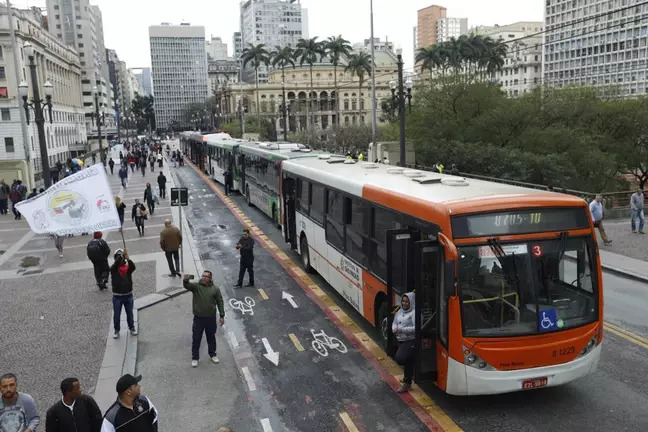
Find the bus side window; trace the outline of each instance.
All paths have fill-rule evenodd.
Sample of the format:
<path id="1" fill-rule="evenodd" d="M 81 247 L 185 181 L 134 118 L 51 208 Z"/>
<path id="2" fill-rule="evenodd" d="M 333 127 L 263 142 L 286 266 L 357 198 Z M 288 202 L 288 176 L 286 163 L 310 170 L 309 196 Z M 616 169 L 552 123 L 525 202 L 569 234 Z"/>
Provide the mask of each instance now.
<path id="1" fill-rule="evenodd" d="M 325 190 L 323 186 L 314 184 L 311 184 L 310 215 L 312 219 L 322 225 L 324 221 L 325 197 Z"/>
<path id="2" fill-rule="evenodd" d="M 297 206 L 304 214 L 309 215 L 309 182 L 302 179 L 297 179 L 297 195 L 296 193 L 297 200 Z"/>
<path id="3" fill-rule="evenodd" d="M 369 208 L 363 201 L 357 199 L 345 198 L 344 215 L 345 230 L 346 234 L 345 241 L 345 250 L 347 255 L 362 266 L 366 268 L 369 262 L 369 240 L 367 236 L 369 228 L 367 223 L 368 219 L 367 215 Z"/>

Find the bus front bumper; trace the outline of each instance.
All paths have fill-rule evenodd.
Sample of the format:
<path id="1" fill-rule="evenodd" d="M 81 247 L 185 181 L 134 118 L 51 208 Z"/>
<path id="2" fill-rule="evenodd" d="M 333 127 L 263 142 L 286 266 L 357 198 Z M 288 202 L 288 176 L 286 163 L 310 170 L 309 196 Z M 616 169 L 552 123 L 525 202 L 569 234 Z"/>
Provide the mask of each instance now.
<path id="1" fill-rule="evenodd" d="M 597 368 L 601 352 L 601 343 L 585 355 L 567 363 L 537 368 L 506 371 L 486 371 L 471 367 L 450 358 L 448 364 L 448 370 L 446 392 L 453 395 L 477 395 L 498 394 L 519 391 L 523 390 L 523 383 L 528 380 L 547 378 L 547 383 L 545 387 L 550 387 L 565 384 L 594 372 Z"/>

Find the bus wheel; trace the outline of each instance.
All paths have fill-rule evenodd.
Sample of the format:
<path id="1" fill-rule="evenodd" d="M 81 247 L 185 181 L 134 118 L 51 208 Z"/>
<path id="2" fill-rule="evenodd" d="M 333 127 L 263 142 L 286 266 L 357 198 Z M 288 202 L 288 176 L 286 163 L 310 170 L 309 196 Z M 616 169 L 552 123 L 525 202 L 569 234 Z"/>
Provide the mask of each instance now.
<path id="1" fill-rule="evenodd" d="M 306 236 L 302 236 L 300 242 L 300 247 L 302 262 L 304 268 L 307 272 L 311 272 L 313 270 L 311 266 L 309 254 L 309 249 L 308 242 Z"/>
<path id="2" fill-rule="evenodd" d="M 250 193 L 249 187 L 250 186 L 246 187 L 246 199 L 248 206 L 250 206 L 251 208 L 252 205 Z"/>
<path id="3" fill-rule="evenodd" d="M 383 301 L 380 306 L 378 314 L 380 329 L 380 335 L 382 347 L 385 352 L 390 356 L 392 356 L 396 353 L 396 348 L 393 343 L 390 343 L 391 327 L 392 321 L 388 303 L 385 301 Z"/>

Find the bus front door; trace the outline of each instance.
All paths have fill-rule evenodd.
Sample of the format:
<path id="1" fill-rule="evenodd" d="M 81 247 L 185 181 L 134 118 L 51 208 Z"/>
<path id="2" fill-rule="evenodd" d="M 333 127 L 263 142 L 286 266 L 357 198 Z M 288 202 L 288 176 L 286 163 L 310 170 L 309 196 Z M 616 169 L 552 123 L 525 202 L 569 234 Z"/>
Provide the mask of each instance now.
<path id="1" fill-rule="evenodd" d="M 284 219 L 282 222 L 285 242 L 291 244 L 291 249 L 297 249 L 296 217 L 296 210 L 295 206 L 296 194 L 296 183 L 295 179 L 288 177 L 284 177 L 282 186 L 284 209 Z"/>
<path id="2" fill-rule="evenodd" d="M 391 331 L 391 327 L 395 312 L 400 306 L 400 299 L 402 294 L 414 290 L 412 247 L 416 232 L 411 229 L 398 229 L 387 231 L 386 254 L 387 278 L 387 301 L 386 310 L 381 311 L 381 334 L 386 352 L 391 355 L 395 353 L 397 346 L 396 340 Z"/>
<path id="3" fill-rule="evenodd" d="M 439 289 L 441 255 L 438 241 L 422 240 L 413 243 L 413 274 L 416 291 L 415 317 L 416 323 L 416 339 L 417 343 L 415 375 L 416 382 L 432 381 L 437 379 L 436 343 L 437 339 L 437 309 Z"/>

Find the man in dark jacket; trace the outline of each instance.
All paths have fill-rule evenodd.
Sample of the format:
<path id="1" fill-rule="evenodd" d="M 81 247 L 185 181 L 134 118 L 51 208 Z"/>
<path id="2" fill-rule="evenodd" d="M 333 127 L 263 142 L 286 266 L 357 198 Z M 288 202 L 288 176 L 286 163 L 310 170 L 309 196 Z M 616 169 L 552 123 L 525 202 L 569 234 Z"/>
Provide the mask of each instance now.
<path id="1" fill-rule="evenodd" d="M 101 432 L 158 432 L 158 413 L 149 398 L 141 394 L 141 389 L 139 383 L 142 377 L 141 375 L 135 376 L 126 374 L 117 381 L 116 388 L 118 395 L 117 399 L 107 411 L 104 417 Z"/>
<path id="2" fill-rule="evenodd" d="M 126 250 L 118 249 L 113 256 L 115 260 L 110 269 L 113 297 L 113 317 L 114 333 L 113 338 L 118 339 L 120 335 L 120 326 L 121 310 L 123 305 L 126 312 L 127 322 L 131 335 L 136 337 L 137 331 L 134 326 L 133 309 L 134 304 L 133 295 L 133 289 L 132 274 L 136 268 L 134 262 L 128 258 L 128 254 Z"/>
<path id="3" fill-rule="evenodd" d="M 164 175 L 162 171 L 161 170 L 157 180 L 159 188 L 159 192 L 160 198 L 165 198 L 166 196 L 166 187 L 167 179 Z"/>
<path id="4" fill-rule="evenodd" d="M 249 278 L 249 282 L 246 287 L 254 286 L 254 272 L 253 267 L 254 259 L 253 248 L 255 243 L 253 238 L 251 237 L 248 229 L 244 229 L 242 236 L 236 245 L 236 247 L 240 252 L 240 266 L 238 280 L 234 287 L 241 287 L 246 269 L 248 272 Z"/>
<path id="5" fill-rule="evenodd" d="M 47 412 L 45 428 L 46 432 L 66 432 L 70 431 L 81 432 L 100 432 L 103 419 L 100 409 L 94 399 L 91 396 L 82 394 L 80 383 L 77 378 L 66 378 L 61 383 L 62 399 L 50 407 Z"/>
<path id="6" fill-rule="evenodd" d="M 87 255 L 93 265 L 96 282 L 100 290 L 107 290 L 107 284 L 109 275 L 110 267 L 108 262 L 108 258 L 110 253 L 110 248 L 106 241 L 102 237 L 102 232 L 97 231 L 93 235 L 93 239 L 87 244 Z"/>
<path id="7" fill-rule="evenodd" d="M 219 288 L 214 285 L 212 281 L 212 272 L 205 270 L 198 284 L 189 282 L 189 275 L 185 274 L 183 278 L 183 284 L 184 288 L 193 293 L 192 303 L 194 316 L 192 330 L 192 358 L 191 367 L 197 367 L 198 365 L 200 346 L 203 332 L 207 341 L 209 355 L 213 363 L 219 363 L 219 359 L 216 355 L 216 307 L 220 316 L 219 323 L 222 327 L 224 323 L 225 312 L 223 299 Z"/>
<path id="8" fill-rule="evenodd" d="M 114 167 L 115 163 L 111 156 L 108 163 L 110 170 L 112 176 L 114 173 Z"/>

